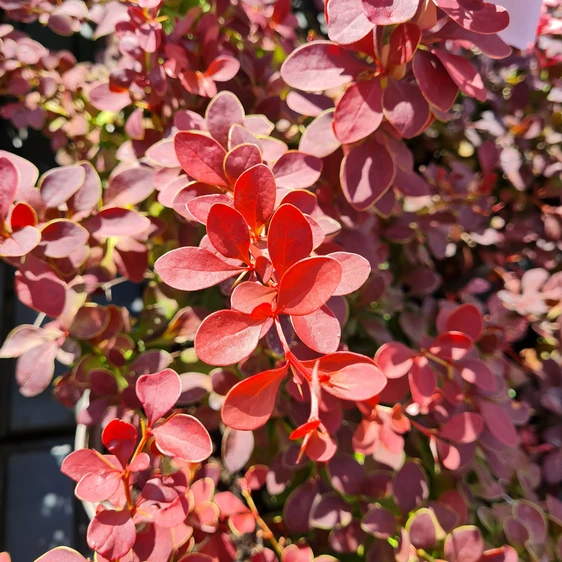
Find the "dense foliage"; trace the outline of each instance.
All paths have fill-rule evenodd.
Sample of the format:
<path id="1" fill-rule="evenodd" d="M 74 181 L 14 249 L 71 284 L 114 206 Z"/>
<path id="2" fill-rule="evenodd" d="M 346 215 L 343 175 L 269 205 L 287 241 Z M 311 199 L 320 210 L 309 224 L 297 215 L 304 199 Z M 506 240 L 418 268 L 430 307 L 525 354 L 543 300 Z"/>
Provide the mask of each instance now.
<path id="1" fill-rule="evenodd" d="M 97 63 L 79 63 L 67 52 L 52 52 L 7 23 L 0 27 L 0 90 L 6 100 L 0 111 L 19 131 L 31 127 L 49 136 L 60 167 L 42 174 L 29 162 L 9 152 L 0 153 L 0 256 L 15 267 L 15 291 L 21 302 L 40 313 L 36 324 L 15 327 L 0 350 L 0 357 L 17 357 L 16 376 L 22 394 L 33 397 L 52 386 L 59 401 L 77 410 L 77 422 L 101 430 L 100 447 L 74 451 L 63 462 L 61 471 L 76 482 L 76 497 L 95 506 L 86 539 L 98 562 L 275 562 L 394 561 L 501 562 L 562 560 L 562 151 L 562 11 L 557 0 L 544 1 L 535 48 L 515 52 L 497 35 L 510 24 L 506 9 L 480 0 L 328 0 L 321 15 L 292 10 L 289 0 L 197 3 L 173 0 L 0 0 L 8 18 L 20 22 L 38 21 L 60 34 L 90 31 L 106 43 Z M 112 290 L 122 281 L 141 285 L 143 307 L 134 311 L 112 304 Z M 40 557 L 41 562 L 84 562 L 84 556 L 62 546 Z M 53 380 L 55 361 L 66 366 L 66 373 Z"/>

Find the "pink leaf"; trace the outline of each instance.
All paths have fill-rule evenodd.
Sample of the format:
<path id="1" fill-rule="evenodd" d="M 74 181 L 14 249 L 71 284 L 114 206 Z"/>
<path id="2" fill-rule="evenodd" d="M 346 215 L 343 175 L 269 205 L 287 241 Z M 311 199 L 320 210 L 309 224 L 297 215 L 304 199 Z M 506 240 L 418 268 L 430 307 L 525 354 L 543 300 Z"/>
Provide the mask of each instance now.
<path id="1" fill-rule="evenodd" d="M 407 375 L 412 366 L 416 353 L 405 345 L 398 342 L 391 342 L 385 344 L 378 349 L 375 356 L 375 361 L 380 367 L 387 378 L 392 379 L 397 379 Z"/>
<path id="2" fill-rule="evenodd" d="M 515 429 L 507 411 L 501 405 L 485 400 L 481 400 L 479 404 L 479 409 L 482 416 L 487 427 L 494 437 L 509 447 L 516 447 L 519 440 Z"/>
<path id="3" fill-rule="evenodd" d="M 187 210 L 195 219 L 203 224 L 206 224 L 209 212 L 213 205 L 217 203 L 221 203 L 225 205 L 233 206 L 233 199 L 223 194 L 212 194 L 210 195 L 203 195 L 192 198 L 187 202 Z M 181 192 L 176 195 L 174 202 L 174 209 L 176 204 Z M 186 190 L 190 188 L 189 184 L 186 188 Z"/>
<path id="4" fill-rule="evenodd" d="M 226 153 L 225 149 L 214 139 L 201 133 L 195 132 L 179 131 L 174 138 L 174 144 L 177 157 L 184 171 L 191 177 L 197 180 L 211 185 L 215 185 L 221 187 L 227 187 L 228 183 L 223 171 L 223 164 Z"/>
<path id="5" fill-rule="evenodd" d="M 292 315 L 306 315 L 318 310 L 332 296 L 339 285 L 342 275 L 342 267 L 338 261 L 327 257 L 313 257 L 302 260 L 290 267 L 282 278 L 279 287 L 279 293 L 277 305 L 277 312 Z"/>
<path id="6" fill-rule="evenodd" d="M 203 425 L 194 417 L 184 414 L 178 414 L 152 430 L 158 449 L 164 454 L 180 458 L 193 463 L 201 462 L 207 459 L 212 452 L 212 443 L 209 434 Z"/>
<path id="7" fill-rule="evenodd" d="M 61 467 L 61 472 L 76 482 L 79 482 L 82 478 L 88 474 L 104 474 L 104 473 L 117 470 L 117 467 L 111 464 L 106 458 L 96 451 L 89 449 L 79 449 L 69 454 L 63 461 Z"/>
<path id="8" fill-rule="evenodd" d="M 296 316 L 292 317 L 292 322 L 294 330 L 303 343 L 315 351 L 323 354 L 335 352 L 339 346 L 341 334 L 341 329 L 339 321 L 331 310 L 325 305 L 316 311 L 306 316 Z"/>
<path id="9" fill-rule="evenodd" d="M 430 114 L 429 105 L 421 93 L 418 86 L 404 81 L 398 81 L 389 77 L 383 96 L 383 103 L 384 113 L 387 118 L 401 136 L 408 139 L 419 135 L 425 128 L 430 118 Z"/>
<path id="10" fill-rule="evenodd" d="M 243 125 L 244 117 L 244 110 L 241 103 L 235 95 L 227 91 L 223 91 L 213 98 L 207 107 L 206 112 L 206 121 L 208 129 L 212 136 L 217 140 L 225 147 L 228 145 L 228 138 L 231 125 L 236 124 Z"/>
<path id="11" fill-rule="evenodd" d="M 66 284 L 56 274 L 53 268 L 41 260 L 30 255 L 24 264 L 15 274 L 15 290 L 18 297 L 23 304 L 40 312 L 43 312 L 49 316 L 56 317 L 62 313 L 66 300 Z"/>
<path id="12" fill-rule="evenodd" d="M 166 415 L 174 406 L 177 402 L 181 393 L 181 383 L 178 375 L 173 369 L 165 369 L 159 373 L 142 375 L 136 382 L 136 393 L 147 415 L 148 427 L 152 427 L 158 420 Z"/>
<path id="13" fill-rule="evenodd" d="M 38 246 L 41 240 L 41 234 L 38 229 L 32 226 L 24 226 L 23 228 L 14 232 L 0 243 L 0 256 L 7 257 L 18 257 L 25 256 Z"/>
<path id="14" fill-rule="evenodd" d="M 115 92 L 111 91 L 108 82 L 94 87 L 89 90 L 89 97 L 92 104 L 95 108 L 101 111 L 108 111 L 113 113 L 117 113 L 132 103 L 129 91 L 119 92 Z"/>
<path id="15" fill-rule="evenodd" d="M 20 174 L 18 169 L 8 158 L 0 157 L 0 220 L 4 220 L 7 216 L 18 191 L 20 180 Z"/>
<path id="16" fill-rule="evenodd" d="M 114 560 L 125 556 L 133 546 L 136 536 L 135 525 L 128 511 L 105 510 L 98 513 L 90 523 L 88 527 L 87 536 L 87 542 L 89 547 L 109 559 Z"/>
<path id="17" fill-rule="evenodd" d="M 392 25 L 405 22 L 413 18 L 418 8 L 419 0 L 362 0 L 363 8 L 368 19 L 373 23 L 380 26 Z"/>
<path id="18" fill-rule="evenodd" d="M 480 530 L 474 526 L 463 526 L 455 529 L 446 537 L 444 545 L 444 552 L 446 557 L 449 562 L 479 562 L 483 553 L 484 543 Z"/>
<path id="19" fill-rule="evenodd" d="M 215 81 L 220 82 L 226 82 L 234 78 L 240 68 L 240 64 L 238 60 L 231 56 L 225 55 L 220 55 L 213 60 L 205 73 L 205 77 L 210 78 Z"/>
<path id="20" fill-rule="evenodd" d="M 147 159 L 159 166 L 167 168 L 176 168 L 181 166 L 176 154 L 174 146 L 174 141 L 171 139 L 163 139 L 148 148 L 145 154 Z"/>
<path id="21" fill-rule="evenodd" d="M 321 158 L 325 158 L 334 152 L 340 147 L 340 143 L 334 134 L 333 127 L 334 110 L 330 109 L 322 113 L 311 122 L 306 129 L 301 137 L 299 145 L 299 150 L 305 153 Z"/>
<path id="22" fill-rule="evenodd" d="M 165 283 L 176 289 L 187 291 L 195 291 L 213 286 L 239 273 L 243 268 L 228 264 L 207 250 L 193 247 L 186 247 L 173 250 L 158 259 L 155 263 L 155 270 Z"/>
<path id="23" fill-rule="evenodd" d="M 463 57 L 449 53 L 440 49 L 436 49 L 434 53 L 439 59 L 449 74 L 451 78 L 457 85 L 463 93 L 470 97 L 473 97 L 482 102 L 486 101 L 487 92 L 480 75 L 469 60 Z"/>
<path id="24" fill-rule="evenodd" d="M 223 435 L 222 444 L 222 458 L 225 466 L 231 473 L 235 473 L 242 469 L 249 460 L 254 450 L 254 434 L 250 431 L 243 431 L 227 428 Z"/>
<path id="25" fill-rule="evenodd" d="M 379 77 L 373 79 L 354 83 L 349 86 L 337 105 L 334 116 L 334 132 L 341 143 L 354 143 L 366 137 L 378 129 L 383 120 L 382 99 L 382 90 Z"/>
<path id="26" fill-rule="evenodd" d="M 335 259 L 342 265 L 342 277 L 339 285 L 333 295 L 347 295 L 354 292 L 360 288 L 367 280 L 371 271 L 371 267 L 368 261 L 360 255 L 347 252 L 333 252 L 327 256 Z"/>
<path id="27" fill-rule="evenodd" d="M 262 319 L 253 319 L 248 315 L 232 310 L 223 310 L 214 313 L 205 318 L 197 332 L 195 340 L 195 351 L 199 359 L 211 365 L 222 366 L 235 364 L 251 354 L 257 345 L 261 335 L 264 322 Z"/>
<path id="28" fill-rule="evenodd" d="M 374 23 L 369 21 L 364 12 L 361 0 L 330 0 L 327 5 L 328 23 L 328 35 L 330 40 L 343 45 L 355 43 L 363 38 L 374 29 Z"/>
<path id="29" fill-rule="evenodd" d="M 294 50 L 284 62 L 281 68 L 281 76 L 288 85 L 295 88 L 313 92 L 335 88 L 351 82 L 354 77 L 364 70 L 365 66 L 350 52 L 333 43 L 326 41 L 313 41 Z"/>
<path id="30" fill-rule="evenodd" d="M 80 480 L 76 487 L 75 492 L 76 497 L 82 501 L 99 502 L 106 500 L 114 494 L 122 484 L 121 475 L 119 471 L 107 471 L 102 473 L 88 473 Z"/>
<path id="31" fill-rule="evenodd" d="M 150 220 L 136 211 L 117 207 L 111 207 L 100 210 L 94 217 L 84 222 L 84 226 L 97 238 L 104 238 L 124 236 L 136 236 L 145 232 L 151 225 Z"/>
<path id="32" fill-rule="evenodd" d="M 273 287 L 265 286 L 260 283 L 247 281 L 242 283 L 235 288 L 231 296 L 231 307 L 235 310 L 249 315 L 253 312 L 255 308 L 265 303 L 271 305 L 277 296 L 277 292 Z"/>
<path id="33" fill-rule="evenodd" d="M 474 385 L 482 390 L 486 392 L 493 392 L 497 390 L 497 383 L 493 373 L 489 367 L 482 361 L 475 359 L 465 359 L 456 363 L 455 367 L 460 370 L 461 377 L 467 382 Z"/>
<path id="34" fill-rule="evenodd" d="M 434 0 L 435 4 L 441 9 L 459 25 L 467 30 L 482 34 L 494 34 L 506 28 L 509 24 L 509 15 L 506 9 L 502 6 L 497 6 L 492 3 L 482 1 L 474 2 L 470 0 Z"/>
<path id="35" fill-rule="evenodd" d="M 43 201 L 48 208 L 56 208 L 65 202 L 77 192 L 85 181 L 85 171 L 83 167 L 79 166 L 66 166 L 68 167 L 57 168 L 48 172 L 42 176 L 39 187 Z"/>
<path id="36" fill-rule="evenodd" d="M 52 379 L 54 372 L 54 361 L 59 349 L 59 345 L 54 341 L 48 341 L 25 352 L 18 360 L 16 364 L 16 380 L 19 386 L 19 390 L 21 394 L 27 397 L 32 397 L 37 395 L 44 391 L 49 385 Z"/>
<path id="37" fill-rule="evenodd" d="M 43 328 L 30 325 L 20 325 L 12 330 L 8 335 L 4 343 L 0 349 L 0 358 L 19 357 L 24 353 L 46 342 L 56 340 L 65 334 L 62 331 L 54 327 Z"/>
<path id="38" fill-rule="evenodd" d="M 353 147 L 342 162 L 341 175 L 341 181 L 342 189 L 347 200 L 355 209 L 363 211 L 369 208 L 383 196 L 390 187 L 396 173 L 396 167 L 390 153 L 386 147 L 369 138 L 363 144 Z"/>
<path id="39" fill-rule="evenodd" d="M 105 205 L 118 206 L 135 205 L 143 201 L 153 193 L 154 189 L 154 172 L 148 168 L 142 167 L 134 167 L 121 171 L 116 174 L 111 176 L 108 185 L 104 194 Z"/>
<path id="40" fill-rule="evenodd" d="M 273 412 L 277 393 L 280 385 L 287 372 L 287 364 L 285 366 L 260 373 L 238 383 L 228 393 L 222 408 L 221 416 L 224 423 L 231 428 L 241 430 L 254 430 L 265 424 Z"/>
<path id="41" fill-rule="evenodd" d="M 319 179 L 322 169 L 322 162 L 319 158 L 297 151 L 290 150 L 281 156 L 272 169 L 275 179 L 277 187 L 296 189 L 307 188 L 313 185 Z"/>
<path id="42" fill-rule="evenodd" d="M 437 379 L 435 374 L 429 365 L 426 357 L 419 357 L 414 360 L 409 373 L 409 383 L 413 401 L 418 404 L 423 408 L 427 406 L 436 390 L 437 384 Z"/>
<path id="43" fill-rule="evenodd" d="M 60 546 L 53 549 L 36 559 L 36 562 L 87 562 L 85 558 L 75 550 L 64 546 Z M 10 562 L 9 556 L 6 560 L 0 559 L 1 562 Z"/>
<path id="44" fill-rule="evenodd" d="M 365 363 L 358 363 L 347 366 L 332 374 L 326 383 L 321 383 L 322 387 L 331 394 L 343 400 L 362 401 L 377 395 L 383 390 L 387 382 L 385 376 L 378 367 L 373 364 Z"/>
<path id="45" fill-rule="evenodd" d="M 448 111 L 452 106 L 458 94 L 458 88 L 452 80 L 444 66 L 437 57 L 427 51 L 418 50 L 413 61 L 413 70 L 416 81 L 425 99 L 432 105 L 442 111 Z"/>
<path id="46" fill-rule="evenodd" d="M 46 256 L 52 258 L 62 258 L 67 257 L 87 244 L 89 237 L 88 231 L 80 225 L 72 221 L 63 219 L 56 219 L 44 225 L 41 235 L 41 245 L 44 250 Z"/>
<path id="47" fill-rule="evenodd" d="M 245 143 L 235 146 L 226 156 L 224 162 L 224 167 L 225 173 L 230 182 L 234 184 L 236 181 L 244 171 L 262 162 L 262 157 L 259 148 L 254 144 Z"/>
<path id="48" fill-rule="evenodd" d="M 465 412 L 455 416 L 447 421 L 440 429 L 439 434 L 441 438 L 446 439 L 460 443 L 471 443 L 477 440 L 484 428 L 484 423 L 482 418 L 479 414 L 472 412 Z"/>

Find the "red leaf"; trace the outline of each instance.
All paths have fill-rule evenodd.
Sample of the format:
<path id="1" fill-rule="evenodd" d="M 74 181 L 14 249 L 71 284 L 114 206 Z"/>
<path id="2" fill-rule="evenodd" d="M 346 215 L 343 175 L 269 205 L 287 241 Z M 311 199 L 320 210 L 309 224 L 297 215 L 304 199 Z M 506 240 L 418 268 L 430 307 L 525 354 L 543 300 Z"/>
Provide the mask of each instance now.
<path id="1" fill-rule="evenodd" d="M 27 226 L 36 226 L 38 222 L 37 214 L 33 208 L 28 203 L 22 202 L 18 202 L 12 209 L 9 219 L 9 224 L 14 232 L 12 235 Z"/>
<path id="2" fill-rule="evenodd" d="M 102 441 L 107 450 L 112 454 L 116 456 L 119 461 L 123 466 L 127 465 L 129 459 L 134 452 L 138 436 L 138 431 L 132 424 L 122 420 L 114 419 L 105 427 L 102 433 Z"/>
<path id="3" fill-rule="evenodd" d="M 228 136 L 231 125 L 236 124 L 243 125 L 244 117 L 245 113 L 241 103 L 235 95 L 228 91 L 224 91 L 217 94 L 208 105 L 205 113 L 207 126 L 209 131 L 214 138 L 225 147 L 228 145 Z"/>
<path id="4" fill-rule="evenodd" d="M 482 418 L 479 414 L 472 412 L 465 412 L 455 416 L 442 425 L 439 432 L 439 437 L 460 443 L 471 443 L 477 440 L 484 428 L 484 422 Z"/>
<path id="5" fill-rule="evenodd" d="M 40 312 L 43 312 L 49 316 L 56 317 L 62 313 L 66 300 L 66 285 L 56 274 L 53 268 L 46 263 L 30 255 L 15 274 L 15 290 L 19 299 L 23 304 Z"/>
<path id="6" fill-rule="evenodd" d="M 509 24 L 509 15 L 507 11 L 504 7 L 495 5 L 493 3 L 480 1 L 476 2 L 469 0 L 434 0 L 435 4 L 460 26 L 470 31 L 481 34 L 494 34 L 505 29 Z"/>
<path id="7" fill-rule="evenodd" d="M 190 247 L 183 247 L 169 252 L 155 261 L 155 270 L 165 283 L 176 289 L 187 291 L 194 291 L 211 287 L 241 272 L 244 268 L 231 265 L 223 261 L 218 257 L 205 249 Z"/>
<path id="8" fill-rule="evenodd" d="M 281 68 L 281 75 L 283 79 L 289 86 L 306 91 L 320 91 L 338 87 L 351 82 L 353 78 L 365 69 L 365 65 L 358 60 L 351 52 L 340 47 L 334 43 L 326 41 L 313 41 L 294 50 L 284 62 Z"/>
<path id="9" fill-rule="evenodd" d="M 159 509 L 154 514 L 154 521 L 157 526 L 170 529 L 182 523 L 187 517 L 190 507 L 189 501 L 186 496 L 180 494 L 171 502 Z"/>
<path id="10" fill-rule="evenodd" d="M 226 156 L 224 162 L 224 167 L 225 173 L 230 182 L 234 184 L 241 174 L 246 170 L 258 164 L 262 163 L 262 157 L 259 148 L 254 144 L 243 143 L 233 148 Z"/>
<path id="11" fill-rule="evenodd" d="M 447 360 L 451 360 L 456 361 L 462 359 L 472 348 L 473 342 L 468 336 L 460 332 L 446 332 L 441 334 L 433 341 L 429 351 L 433 354 Z"/>
<path id="12" fill-rule="evenodd" d="M 61 546 L 53 549 L 36 559 L 36 562 L 87 562 L 85 558 L 80 554 L 76 551 L 72 549 L 67 547 Z M 10 559 L 2 560 L 0 557 L 1 562 L 10 562 Z"/>
<path id="13" fill-rule="evenodd" d="M 135 525 L 128 511 L 105 510 L 98 513 L 90 523 L 87 532 L 87 542 L 89 547 L 103 556 L 111 560 L 115 560 L 125 556 L 130 550 L 135 542 L 136 534 Z"/>
<path id="14" fill-rule="evenodd" d="M 56 208 L 67 200 L 78 191 L 84 182 L 85 178 L 85 170 L 80 166 L 67 166 L 52 170 L 43 175 L 40 181 L 39 187 L 43 201 L 48 208 Z"/>
<path id="15" fill-rule="evenodd" d="M 228 258 L 237 259 L 246 263 L 250 261 L 249 255 L 250 241 L 250 236 L 248 226 L 244 218 L 240 212 L 229 206 L 219 203 L 212 205 L 207 218 L 207 232 L 210 241 L 217 251 Z"/>
<path id="16" fill-rule="evenodd" d="M 179 458 L 193 463 L 205 461 L 212 452 L 212 443 L 209 435 L 207 431 L 200 421 L 193 417 L 185 414 L 178 414 L 152 430 L 157 447 L 163 454 Z"/>
<path id="17" fill-rule="evenodd" d="M 136 383 L 136 393 L 147 415 L 148 427 L 152 427 L 159 419 L 163 417 L 174 407 L 178 400 L 181 393 L 181 382 L 177 373 L 171 369 L 164 369 L 163 371 L 153 374 L 148 374 L 140 376 Z"/>
<path id="18" fill-rule="evenodd" d="M 337 105 L 334 116 L 334 131 L 339 141 L 343 143 L 354 143 L 366 137 L 378 129 L 383 120 L 382 99 L 382 90 L 379 77 L 351 84 L 347 89 Z"/>
<path id="19" fill-rule="evenodd" d="M 444 545 L 444 552 L 446 557 L 449 562 L 476 562 L 480 561 L 484 547 L 484 542 L 480 530 L 474 526 L 463 526 L 455 529 L 446 537 Z"/>
<path id="20" fill-rule="evenodd" d="M 195 132 L 179 131 L 174 138 L 174 145 L 178 159 L 183 169 L 188 175 L 196 180 L 212 185 L 223 187 L 227 187 L 228 183 L 224 174 L 223 168 L 223 164 L 226 154 L 226 150 L 214 139 L 201 133 Z"/>
<path id="21" fill-rule="evenodd" d="M 412 67 L 416 81 L 423 95 L 427 101 L 441 111 L 447 112 L 452 106 L 458 94 L 458 88 L 451 78 L 442 63 L 433 54 L 426 51 L 418 50 L 414 58 Z"/>
<path id="22" fill-rule="evenodd" d="M 327 9 L 328 35 L 330 40 L 343 45 L 355 43 L 363 38 L 374 29 L 374 24 L 368 20 L 363 10 L 361 0 L 330 0 L 327 4 Z"/>
<path id="23" fill-rule="evenodd" d="M 421 39 L 421 30 L 416 24 L 410 23 L 403 23 L 394 28 L 391 33 L 389 39 L 389 53 L 387 65 L 398 66 L 405 65 L 413 58 Z"/>
<path id="24" fill-rule="evenodd" d="M 252 314 L 255 308 L 261 305 L 266 304 L 271 305 L 277 295 L 276 289 L 263 285 L 260 283 L 247 281 L 242 283 L 235 288 L 231 296 L 231 307 L 235 310 L 247 314 Z"/>
<path id="25" fill-rule="evenodd" d="M 288 365 L 282 367 L 263 372 L 248 378 L 235 385 L 228 393 L 222 407 L 221 416 L 224 423 L 231 428 L 241 430 L 254 430 L 265 424 L 273 412 L 277 393 L 280 385 L 287 373 Z"/>
<path id="26" fill-rule="evenodd" d="M 434 53 L 439 59 L 453 80 L 464 94 L 477 99 L 482 102 L 486 101 L 487 92 L 480 75 L 469 60 L 463 57 L 449 53 L 440 49 L 436 49 Z"/>
<path id="27" fill-rule="evenodd" d="M 384 26 L 387 25 L 392 25 L 405 22 L 413 18 L 418 8 L 419 0 L 362 0 L 363 8 L 365 13 L 370 21 L 376 25 Z"/>
<path id="28" fill-rule="evenodd" d="M 305 316 L 296 316 L 292 317 L 292 322 L 294 330 L 303 343 L 315 351 L 323 354 L 335 352 L 339 346 L 341 334 L 341 327 L 339 321 L 331 310 L 325 305 L 319 309 L 312 313 Z"/>
<path id="29" fill-rule="evenodd" d="M 342 275 L 342 267 L 338 261 L 327 257 L 313 257 L 302 260 L 290 267 L 282 278 L 279 287 L 277 307 L 277 312 L 292 315 L 305 315 L 314 312 L 327 302 L 339 285 Z"/>
<path id="30" fill-rule="evenodd" d="M 487 427 L 494 437 L 504 444 L 510 447 L 516 447 L 518 443 L 518 437 L 512 421 L 505 409 L 501 405 L 491 402 L 482 399 L 479 404 L 479 409 L 482 416 Z"/>
<path id="31" fill-rule="evenodd" d="M 80 225 L 69 220 L 61 219 L 55 219 L 44 226 L 41 233 L 41 245 L 44 249 L 45 255 L 51 258 L 63 258 L 67 257 L 87 244 L 89 237 L 88 231 Z"/>
<path id="32" fill-rule="evenodd" d="M 252 319 L 249 315 L 232 310 L 223 310 L 214 313 L 204 319 L 197 332 L 195 339 L 195 352 L 200 360 L 213 365 L 222 366 L 235 364 L 250 355 L 256 347 L 260 338 L 264 323 L 263 319 Z"/>
<path id="33" fill-rule="evenodd" d="M 482 315 L 478 308 L 472 304 L 465 304 L 456 308 L 447 316 L 446 323 L 446 330 L 461 332 L 469 336 L 474 341 L 478 340 L 484 327 Z"/>
<path id="34" fill-rule="evenodd" d="M 342 278 L 333 296 L 338 296 L 347 295 L 359 289 L 365 282 L 368 278 L 371 271 L 371 267 L 368 261 L 360 255 L 346 252 L 333 252 L 327 256 L 335 259 L 342 265 Z"/>
<path id="35" fill-rule="evenodd" d="M 313 238 L 311 228 L 306 218 L 300 210 L 289 204 L 283 204 L 275 212 L 271 220 L 268 231 L 268 249 L 270 258 L 280 278 L 295 263 L 309 256 L 313 249 Z"/>
<path id="36" fill-rule="evenodd" d="M 331 394 L 343 400 L 362 401 L 377 395 L 383 390 L 387 382 L 385 377 L 378 367 L 373 364 L 365 363 L 357 363 L 346 367 L 332 374 L 326 383 L 321 382 L 322 388 Z"/>
<path id="37" fill-rule="evenodd" d="M 19 170 L 8 158 L 0 157 L 0 220 L 4 220 L 7 216 L 18 191 L 19 188 L 20 178 Z"/>
<path id="38" fill-rule="evenodd" d="M 467 382 L 476 386 L 482 390 L 488 392 L 493 392 L 497 390 L 497 383 L 494 375 L 488 366 L 482 361 L 475 359 L 465 359 L 455 364 L 455 367 L 459 369 L 461 377 Z"/>
<path id="39" fill-rule="evenodd" d="M 362 145 L 353 147 L 342 162 L 340 178 L 342 189 L 347 200 L 355 209 L 363 211 L 369 208 L 383 196 L 390 187 L 396 174 L 396 167 L 391 155 L 387 148 L 368 138 Z"/>
<path id="40" fill-rule="evenodd" d="M 101 210 L 93 217 L 82 224 L 97 238 L 104 238 L 124 236 L 135 236 L 144 233 L 151 225 L 150 219 L 136 211 L 117 207 L 110 207 Z"/>
<path id="41" fill-rule="evenodd" d="M 387 85 L 384 91 L 383 98 L 383 103 L 384 113 L 387 118 L 401 136 L 408 139 L 417 136 L 425 129 L 430 117 L 429 105 L 423 96 L 418 86 L 404 81 L 399 81 L 392 78 L 388 78 Z"/>
<path id="42" fill-rule="evenodd" d="M 378 349 L 375 356 L 375 361 L 380 367 L 387 378 L 392 379 L 397 379 L 407 375 L 412 366 L 414 357 L 416 357 L 416 353 L 405 345 L 398 342 L 391 342 L 385 344 Z"/>
<path id="43" fill-rule="evenodd" d="M 263 164 L 259 164 L 243 172 L 236 182 L 234 189 L 234 206 L 244 217 L 251 230 L 258 234 L 263 226 L 269 219 L 273 213 L 275 207 L 276 193 L 276 186 L 275 179 L 271 170 Z"/>
<path id="44" fill-rule="evenodd" d="M 272 169 L 277 187 L 295 189 L 307 188 L 315 184 L 319 178 L 322 170 L 322 161 L 317 157 L 293 150 L 289 150 L 278 159 Z"/>

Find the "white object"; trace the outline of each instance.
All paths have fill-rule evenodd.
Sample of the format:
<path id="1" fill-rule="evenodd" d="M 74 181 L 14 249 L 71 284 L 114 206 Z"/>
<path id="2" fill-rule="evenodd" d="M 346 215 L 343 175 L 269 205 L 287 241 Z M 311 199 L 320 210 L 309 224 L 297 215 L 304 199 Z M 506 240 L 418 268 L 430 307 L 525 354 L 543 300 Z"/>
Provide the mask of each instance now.
<path id="1" fill-rule="evenodd" d="M 512 46 L 522 50 L 526 50 L 534 45 L 536 40 L 536 32 L 541 12 L 542 0 L 488 0 L 497 5 L 505 7 L 510 16 L 510 22 L 509 26 L 498 34 L 503 41 Z"/>

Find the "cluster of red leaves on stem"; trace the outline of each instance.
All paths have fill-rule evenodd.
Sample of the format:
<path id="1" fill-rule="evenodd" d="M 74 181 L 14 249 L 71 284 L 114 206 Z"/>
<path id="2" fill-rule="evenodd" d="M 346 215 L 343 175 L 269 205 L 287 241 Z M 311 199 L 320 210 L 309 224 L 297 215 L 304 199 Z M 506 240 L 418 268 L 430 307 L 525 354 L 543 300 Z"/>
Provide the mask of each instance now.
<path id="1" fill-rule="evenodd" d="M 0 257 L 17 268 L 14 291 L 21 302 L 40 314 L 35 324 L 15 327 L 0 350 L 0 357 L 17 357 L 16 378 L 22 393 L 33 397 L 50 387 L 57 362 L 65 367 L 53 384 L 56 399 L 77 410 L 77 421 L 101 433 L 97 448 L 76 450 L 63 462 L 62 471 L 76 482 L 76 497 L 94 506 L 87 539 L 97 561 L 144 562 L 280 562 L 388 561 L 506 562 L 562 559 L 561 438 L 562 207 L 560 203 L 561 15 L 557 1 L 544 2 L 534 53 L 516 53 L 498 37 L 510 21 L 506 9 L 481 0 L 330 0 L 323 5 L 328 40 L 314 38 L 297 48 L 297 25 L 314 15 L 292 12 L 289 1 L 180 4 L 155 0 L 97 2 L 30 0 L 0 3 L 14 21 L 37 21 L 62 35 L 92 26 L 96 37 L 108 37 L 103 64 L 79 63 L 67 52 L 53 53 L 8 24 L 0 29 L 0 89 L 8 98 L 1 111 L 17 129 L 34 128 L 48 136 L 62 166 L 41 175 L 30 162 L 7 152 L 0 153 Z M 82 555 L 62 546 L 39 558 L 44 562 L 85 562 Z M 124 282 L 142 297 L 127 308 L 111 302 Z"/>

